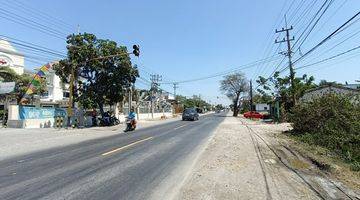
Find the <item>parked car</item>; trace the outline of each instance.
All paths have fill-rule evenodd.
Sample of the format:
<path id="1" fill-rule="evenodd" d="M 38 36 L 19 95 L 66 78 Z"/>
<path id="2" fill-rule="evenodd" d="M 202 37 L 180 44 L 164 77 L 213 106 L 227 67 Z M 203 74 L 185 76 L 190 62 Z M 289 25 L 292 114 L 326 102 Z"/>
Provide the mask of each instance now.
<path id="1" fill-rule="evenodd" d="M 188 120 L 193 120 L 191 121 L 199 120 L 199 115 L 195 108 L 189 108 L 187 109 L 186 109 L 183 111 L 182 118 L 183 121 Z"/>
<path id="2" fill-rule="evenodd" d="M 255 111 L 250 111 L 245 113 L 242 115 L 246 118 L 253 118 L 260 119 L 264 119 L 265 115 Z"/>

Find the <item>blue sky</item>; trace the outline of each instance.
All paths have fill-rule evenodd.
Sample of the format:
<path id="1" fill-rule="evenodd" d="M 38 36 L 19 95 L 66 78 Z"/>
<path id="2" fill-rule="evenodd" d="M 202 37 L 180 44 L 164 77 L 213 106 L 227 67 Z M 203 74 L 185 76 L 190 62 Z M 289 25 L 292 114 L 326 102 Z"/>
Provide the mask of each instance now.
<path id="1" fill-rule="evenodd" d="M 276 55 L 277 50 L 286 50 L 284 45 L 274 45 L 275 33 L 275 28 L 280 28 L 284 26 L 283 14 L 287 14 L 289 25 L 294 25 L 293 35 L 297 38 L 309 22 L 311 17 L 320 7 L 324 1 L 316 0 L 202 0 L 195 1 L 187 0 L 178 1 L 160 0 L 147 1 L 143 0 L 111 0 L 103 1 L 89 0 L 85 1 L 59 0 L 0 0 L 1 15 L 7 12 L 11 12 L 44 25 L 51 30 L 55 30 L 65 37 L 67 33 L 76 32 L 79 23 L 81 32 L 88 32 L 96 34 L 99 38 L 110 39 L 130 48 L 134 44 L 139 44 L 141 48 L 141 58 L 133 58 L 133 62 L 139 65 L 142 77 L 149 80 L 149 73 L 162 74 L 165 82 L 186 80 L 210 75 L 238 67 L 266 57 Z M 360 7 L 360 0 L 336 0 L 329 8 L 301 48 L 301 53 L 307 51 L 357 12 Z M 317 81 L 324 79 L 333 81 L 354 83 L 355 79 L 360 79 L 360 72 L 358 51 L 324 63 L 299 70 L 298 74 L 307 73 L 314 76 Z M 65 52 L 65 39 L 57 38 L 1 17 L 1 34 L 43 46 L 53 50 Z M 359 45 L 360 35 L 355 35 L 350 39 L 335 48 L 328 50 L 343 39 L 360 30 L 360 22 L 356 22 L 303 60 L 294 66 L 298 67 L 315 62 Z M 212 102 L 228 102 L 219 90 L 219 82 L 222 77 L 218 77 L 201 81 L 179 84 L 178 94 L 188 95 L 197 94 Z M 268 76 L 280 62 L 280 58 L 272 62 L 243 70 L 249 79 L 254 78 L 258 75 Z M 32 69 L 42 63 L 56 58 L 56 56 L 45 56 L 36 63 L 26 59 L 26 68 Z M 172 85 L 161 85 L 167 91 L 172 91 Z M 139 81 L 138 87 L 149 87 Z M 310 6 L 307 15 L 301 13 L 306 11 L 306 6 Z M 298 51 L 294 54 L 295 59 L 300 56 Z M 33 53 L 23 50 L 26 54 L 33 55 Z M 22 7 L 32 8 L 26 11 Z M 44 17 L 45 13 L 51 17 Z M 280 39 L 285 35 L 279 35 Z"/>

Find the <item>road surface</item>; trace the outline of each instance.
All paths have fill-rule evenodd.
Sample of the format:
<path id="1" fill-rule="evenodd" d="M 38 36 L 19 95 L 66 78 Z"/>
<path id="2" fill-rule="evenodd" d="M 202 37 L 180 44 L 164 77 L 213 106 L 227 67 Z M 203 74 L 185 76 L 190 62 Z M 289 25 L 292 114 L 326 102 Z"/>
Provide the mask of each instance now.
<path id="1" fill-rule="evenodd" d="M 203 117 L 197 122 L 178 121 L 139 130 L 131 133 L 121 134 L 104 138 L 92 140 L 73 145 L 29 154 L 0 161 L 0 200 L 25 199 L 161 199 L 170 198 L 176 190 L 180 186 L 196 157 L 211 136 L 213 131 L 223 119 L 222 114 L 212 114 Z"/>

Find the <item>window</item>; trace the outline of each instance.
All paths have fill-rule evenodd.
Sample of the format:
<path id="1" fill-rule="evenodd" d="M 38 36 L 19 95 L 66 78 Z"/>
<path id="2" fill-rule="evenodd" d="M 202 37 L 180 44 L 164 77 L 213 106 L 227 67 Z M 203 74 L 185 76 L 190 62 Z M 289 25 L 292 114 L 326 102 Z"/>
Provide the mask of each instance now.
<path id="1" fill-rule="evenodd" d="M 269 108 L 265 107 L 264 106 L 264 110 L 267 110 Z"/>
<path id="2" fill-rule="evenodd" d="M 63 92 L 63 97 L 65 98 L 69 98 L 70 97 L 70 93 L 66 91 L 67 92 Z"/>

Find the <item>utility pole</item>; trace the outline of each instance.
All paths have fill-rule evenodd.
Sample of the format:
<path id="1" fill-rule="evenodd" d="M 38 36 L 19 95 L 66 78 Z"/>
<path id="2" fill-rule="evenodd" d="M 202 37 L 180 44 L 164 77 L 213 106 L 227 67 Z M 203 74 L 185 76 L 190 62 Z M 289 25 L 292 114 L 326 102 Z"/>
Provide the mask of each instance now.
<path id="1" fill-rule="evenodd" d="M 178 87 L 178 83 L 173 83 L 174 95 L 174 99 L 176 99 L 176 89 L 180 88 Z"/>
<path id="2" fill-rule="evenodd" d="M 129 97 L 128 95 L 128 100 L 129 114 L 131 112 L 132 102 L 132 89 L 130 86 L 129 91 L 129 95 L 128 93 Z"/>
<path id="3" fill-rule="evenodd" d="M 69 86 L 69 97 L 67 113 L 68 117 L 68 127 L 71 127 L 71 117 L 72 117 L 74 113 L 73 114 L 74 102 L 74 85 L 75 79 L 74 66 L 72 66 L 71 71 L 70 81 Z"/>
<path id="4" fill-rule="evenodd" d="M 287 26 L 286 15 L 285 18 L 285 28 L 283 28 L 280 30 L 275 29 L 277 30 L 275 32 L 277 33 L 286 32 L 286 38 L 282 38 L 284 39 L 280 41 L 275 40 L 275 43 L 282 43 L 286 42 L 287 44 L 287 50 L 288 51 L 280 53 L 288 57 L 289 66 L 290 72 L 290 81 L 291 85 L 292 97 L 294 105 L 296 104 L 296 100 L 295 87 L 294 83 L 295 73 L 293 68 L 292 57 L 291 42 L 292 41 L 295 39 L 294 36 L 291 39 L 290 36 L 290 30 L 294 29 L 292 25 L 289 29 Z"/>
<path id="5" fill-rule="evenodd" d="M 162 81 L 162 76 L 157 74 L 152 74 L 150 79 L 151 81 L 151 115 L 153 120 L 154 116 L 154 100 L 155 90 L 156 92 L 159 85 L 159 82 Z"/>
<path id="6" fill-rule="evenodd" d="M 253 111 L 253 92 L 252 89 L 253 91 L 252 84 L 252 80 L 250 80 L 250 111 Z"/>

